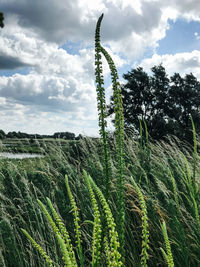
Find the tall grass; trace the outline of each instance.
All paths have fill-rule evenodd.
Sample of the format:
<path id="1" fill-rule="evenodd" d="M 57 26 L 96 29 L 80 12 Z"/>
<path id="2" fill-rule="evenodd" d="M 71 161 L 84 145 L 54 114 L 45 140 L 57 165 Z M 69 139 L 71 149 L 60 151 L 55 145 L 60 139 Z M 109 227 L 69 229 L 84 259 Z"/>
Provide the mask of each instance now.
<path id="1" fill-rule="evenodd" d="M 93 233 L 92 248 L 92 257 L 91 266 L 99 266 L 103 261 L 103 254 L 100 253 L 101 249 L 101 223 L 100 214 L 96 198 L 94 192 L 95 192 L 99 199 L 102 206 L 107 224 L 108 233 L 103 237 L 106 243 L 105 258 L 107 265 L 113 267 L 122 265 L 121 259 L 121 255 L 118 250 L 119 250 L 119 244 L 117 231 L 115 229 L 116 226 L 110 209 L 102 192 L 95 183 L 90 176 L 89 177 L 84 170 L 84 174 L 87 187 L 89 191 L 94 211 Z M 53 217 L 51 215 L 43 203 L 38 199 L 38 203 L 52 229 L 55 236 L 60 247 L 60 249 L 64 266 L 76 267 L 78 262 L 81 267 L 85 266 L 84 265 L 84 257 L 82 248 L 81 239 L 80 220 L 77 205 L 70 188 L 67 175 L 65 177 L 65 181 L 68 194 L 72 208 L 74 219 L 74 226 L 76 241 L 77 259 L 76 261 L 75 253 L 73 249 L 71 244 L 71 240 L 68 232 L 60 216 L 56 211 L 48 197 L 47 200 L 48 205 Z M 54 262 L 44 249 L 35 241 L 25 229 L 21 229 L 28 239 L 37 250 L 44 259 L 49 266 L 52 267 L 60 262 Z"/>
<path id="2" fill-rule="evenodd" d="M 94 177 L 96 184 L 101 185 L 101 177 L 103 177 L 103 162 L 99 155 L 101 148 L 99 140 L 86 139 L 69 147 L 51 146 L 49 154 L 46 158 L 19 161 L 7 160 L 1 160 L 0 167 L 1 192 L 0 227 L 1 266 L 44 266 L 44 262 L 35 248 L 30 244 L 19 228 L 24 228 L 40 245 L 58 266 L 62 266 L 61 252 L 57 241 L 47 224 L 46 219 L 36 201 L 37 197 L 46 204 L 46 196 L 50 199 L 60 214 L 71 238 L 72 245 L 77 243 L 74 234 L 73 218 L 71 211 L 72 207 L 70 203 L 64 183 L 64 179 L 66 172 L 70 178 L 70 187 L 77 204 L 80 219 L 81 233 L 81 242 L 86 267 L 92 262 L 93 240 L 93 225 L 92 221 L 96 220 L 94 216 L 94 207 L 91 203 L 87 187 L 82 174 L 83 168 Z M 125 246 L 125 266 L 140 266 L 142 249 L 142 209 L 138 198 L 138 194 L 129 181 L 132 176 L 142 192 L 146 203 L 148 218 L 149 244 L 147 265 L 152 266 L 159 264 L 164 267 L 166 262 L 159 247 L 165 249 L 160 222 L 164 220 L 167 225 L 168 236 L 171 242 L 171 249 L 175 266 L 198 266 L 200 257 L 200 238 L 198 222 L 195 213 L 195 207 L 189 192 L 187 181 L 183 173 L 187 173 L 187 167 L 192 174 L 193 166 L 193 148 L 173 138 L 166 141 L 151 144 L 151 155 L 150 166 L 142 165 L 140 148 L 134 139 L 128 139 L 125 143 L 126 154 L 125 159 L 126 201 Z M 114 214 L 117 207 L 117 197 L 114 184 L 111 184 L 111 196 L 109 206 Z M 116 173 L 117 164 L 115 153 L 111 151 L 111 160 L 112 172 Z M 109 257 L 109 247 L 105 238 L 104 242 L 104 251 Z M 196 168 L 196 177 L 200 176 L 200 165 L 197 159 Z M 149 183 L 147 184 L 140 178 L 146 172 Z M 197 212 L 200 200 L 196 197 Z M 187 160 L 188 168 L 183 157 L 183 152 Z M 175 182 L 176 190 L 173 184 L 171 174 Z M 100 204 L 99 212 L 103 215 Z M 180 212 L 178 212 L 177 205 L 179 206 Z M 200 145 L 197 140 L 197 148 Z"/>

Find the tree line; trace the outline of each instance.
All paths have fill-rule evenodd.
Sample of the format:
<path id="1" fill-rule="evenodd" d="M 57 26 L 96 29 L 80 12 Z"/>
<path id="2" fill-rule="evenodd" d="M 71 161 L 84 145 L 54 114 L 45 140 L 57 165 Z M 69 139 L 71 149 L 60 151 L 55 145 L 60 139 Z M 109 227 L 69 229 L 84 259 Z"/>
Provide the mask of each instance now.
<path id="1" fill-rule="evenodd" d="M 0 130 L 0 139 L 10 138 L 25 139 L 23 138 L 32 139 L 43 139 L 47 138 L 58 139 L 73 140 L 78 140 L 84 137 L 80 134 L 77 137 L 74 133 L 68 132 L 57 132 L 52 135 L 48 135 L 32 134 L 25 133 L 18 131 L 17 133 L 16 131 L 8 132 L 7 134 L 2 130 Z"/>
<path id="2" fill-rule="evenodd" d="M 122 76 L 126 82 L 121 87 L 123 102 L 125 125 L 126 129 L 133 129 L 137 134 L 141 126 L 141 121 L 145 121 L 149 134 L 153 139 L 158 140 L 162 139 L 167 135 L 174 135 L 181 139 L 192 141 L 192 129 L 191 118 L 193 119 L 197 133 L 200 133 L 200 83 L 192 73 L 186 74 L 183 78 L 179 73 L 175 73 L 169 78 L 164 67 L 161 65 L 155 66 L 151 69 L 151 75 L 145 72 L 142 67 L 135 68 Z M 108 113 L 109 115 L 113 114 L 113 99 L 111 96 L 111 103 L 108 107 Z"/>

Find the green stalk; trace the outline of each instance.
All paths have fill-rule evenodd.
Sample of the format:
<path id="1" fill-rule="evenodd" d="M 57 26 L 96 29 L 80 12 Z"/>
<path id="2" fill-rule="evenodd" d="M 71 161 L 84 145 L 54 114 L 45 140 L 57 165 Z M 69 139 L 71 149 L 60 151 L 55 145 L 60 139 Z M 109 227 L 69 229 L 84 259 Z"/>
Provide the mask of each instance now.
<path id="1" fill-rule="evenodd" d="M 63 255 L 63 259 L 65 263 L 65 266 L 74 266 L 70 258 L 70 251 L 68 251 L 67 246 L 62 235 L 59 230 L 52 218 L 51 216 L 42 202 L 38 199 L 38 203 L 47 219 L 50 224 L 57 239 L 61 249 Z"/>
<path id="2" fill-rule="evenodd" d="M 93 190 L 89 181 L 87 173 L 84 171 L 83 171 L 86 184 L 89 191 L 90 196 L 93 207 L 94 213 L 94 218 L 93 231 L 93 235 L 92 254 L 92 262 L 91 266 L 94 267 L 99 266 L 100 262 L 101 246 L 101 235 L 102 231 L 101 226 L 100 214 L 97 202 Z"/>
<path id="3" fill-rule="evenodd" d="M 47 202 L 50 209 L 57 224 L 61 234 L 62 234 L 64 242 L 64 245 L 66 242 L 66 247 L 69 252 L 69 256 L 71 261 L 73 264 L 73 266 L 77 266 L 77 265 L 76 261 L 75 256 L 71 242 L 71 240 L 69 236 L 69 234 L 63 222 L 61 217 L 60 216 L 56 211 L 53 206 L 49 198 L 47 198 Z M 63 248 L 63 243 L 59 238 L 59 242 L 62 246 Z"/>
<path id="4" fill-rule="evenodd" d="M 100 37 L 100 30 L 101 22 L 103 18 L 103 13 L 99 18 L 97 22 L 95 34 L 95 72 L 97 88 L 96 87 L 97 95 L 97 106 L 99 118 L 100 136 L 102 137 L 103 147 L 103 155 L 104 173 L 105 177 L 103 183 L 104 181 L 105 189 L 105 196 L 107 200 L 109 199 L 110 191 L 111 168 L 110 165 L 110 154 L 108 144 L 108 134 L 106 129 L 107 127 L 106 116 L 107 118 L 106 105 L 105 97 L 104 80 L 102 70 L 101 52 Z"/>
<path id="5" fill-rule="evenodd" d="M 112 84 L 113 90 L 114 108 L 115 116 L 115 131 L 117 150 L 117 200 L 118 213 L 117 220 L 117 226 L 119 237 L 121 252 L 123 256 L 124 254 L 124 233 L 125 213 L 124 209 L 125 204 L 124 197 L 124 123 L 123 108 L 121 92 L 120 84 L 118 80 L 118 74 L 114 62 L 108 52 L 101 45 L 101 51 L 105 57 L 109 66 L 111 73 Z"/>
<path id="6" fill-rule="evenodd" d="M 197 190 L 196 181 L 196 172 L 197 156 L 197 142 L 196 131 L 194 123 L 192 117 L 190 117 L 192 125 L 193 133 L 193 142 L 194 146 L 193 157 L 193 179 L 192 177 L 193 186 L 195 190 L 195 194 L 197 194 L 198 188 Z"/>
<path id="7" fill-rule="evenodd" d="M 167 232 L 166 224 L 165 221 L 163 221 L 161 227 L 163 234 L 166 250 L 166 252 L 161 248 L 160 248 L 162 252 L 163 256 L 165 259 L 167 263 L 168 267 L 174 267 L 173 254 L 172 256 L 171 248 Z"/>
<path id="8" fill-rule="evenodd" d="M 102 192 L 101 191 L 90 176 L 88 176 L 88 180 L 94 190 L 94 191 L 98 197 L 102 206 L 105 216 L 107 225 L 108 233 L 108 238 L 109 238 L 108 242 L 106 241 L 106 253 L 109 258 L 109 262 L 110 261 L 108 266 L 114 267 L 118 267 L 122 266 L 121 255 L 119 251 L 120 245 L 118 239 L 118 234 L 116 230 L 115 231 L 116 226 L 112 213 L 108 204 Z M 104 241 L 106 240 L 105 237 L 104 236 Z M 109 246 L 109 250 L 108 252 L 108 248 Z"/>
<path id="9" fill-rule="evenodd" d="M 168 168 L 169 173 L 173 188 L 174 197 L 178 213 L 179 217 L 181 214 L 181 213 L 178 197 L 177 188 L 175 180 L 170 169 Z"/>
<path id="10" fill-rule="evenodd" d="M 71 205 L 72 205 L 74 220 L 75 229 L 76 239 L 77 246 L 79 259 L 80 261 L 80 266 L 83 267 L 84 267 L 84 259 L 82 250 L 81 239 L 81 233 L 79 224 L 80 218 L 79 220 L 78 209 L 76 203 L 71 191 L 68 180 L 68 176 L 66 174 L 65 177 L 65 182 L 67 190 Z"/>
<path id="11" fill-rule="evenodd" d="M 28 239 L 32 244 L 38 251 L 43 258 L 44 258 L 46 262 L 49 266 L 49 267 L 53 267 L 54 265 L 53 266 L 53 261 L 51 259 L 47 254 L 45 250 L 32 238 L 25 229 L 21 229 L 24 234 L 25 234 Z"/>
<path id="12" fill-rule="evenodd" d="M 131 181 L 138 195 L 140 204 L 142 211 L 142 244 L 141 261 L 141 266 L 143 267 L 147 267 L 147 261 L 149 257 L 148 253 L 149 245 L 149 232 L 148 227 L 149 229 L 148 220 L 147 209 L 145 200 L 141 190 L 132 177 L 131 176 Z"/>

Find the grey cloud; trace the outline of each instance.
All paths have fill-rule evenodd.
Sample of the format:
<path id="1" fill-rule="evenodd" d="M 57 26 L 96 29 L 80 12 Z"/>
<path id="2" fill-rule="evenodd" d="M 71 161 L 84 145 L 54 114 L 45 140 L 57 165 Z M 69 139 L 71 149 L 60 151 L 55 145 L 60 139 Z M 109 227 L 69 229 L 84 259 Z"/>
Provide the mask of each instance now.
<path id="1" fill-rule="evenodd" d="M 178 66 L 183 69 L 184 71 L 184 69 L 188 69 L 199 68 L 200 66 L 200 58 L 194 57 L 192 58 L 187 60 L 183 58 L 184 59 L 182 59 L 178 62 L 176 62 L 180 65 Z"/>
<path id="2" fill-rule="evenodd" d="M 79 4 L 79 0 L 68 1 L 64 0 L 47 0 L 43 1 L 39 0 L 30 1 L 26 0 L 8 0 L 1 4 L 1 8 L 5 13 L 5 18 L 7 13 L 18 15 L 19 19 L 19 24 L 23 27 L 33 29 L 39 36 L 48 41 L 56 42 L 62 44 L 68 40 L 77 42 L 81 40 L 91 44 L 93 40 L 96 20 L 103 11 L 105 15 L 102 25 L 102 40 L 107 42 L 112 41 L 119 41 L 128 38 L 134 32 L 140 35 L 145 34 L 151 35 L 152 30 L 160 26 L 162 16 L 163 8 L 168 7 L 172 7 L 179 11 L 182 16 L 189 13 L 199 14 L 200 6 L 200 1 L 194 0 L 183 0 L 180 5 L 180 0 L 147 1 L 141 1 L 141 9 L 142 13 L 138 14 L 132 7 L 128 6 L 122 10 L 119 4 L 117 5 L 109 1 L 104 1 L 105 8 L 101 10 L 93 10 L 85 11 L 83 7 L 81 8 Z M 87 12 L 87 19 L 84 18 Z"/>
<path id="3" fill-rule="evenodd" d="M 142 14 L 139 14 L 130 7 L 126 7 L 125 9 L 121 10 L 121 8 L 111 3 L 107 6 L 108 8 L 105 14 L 104 19 L 102 23 L 102 40 L 117 40 L 126 37 L 130 36 L 132 32 L 139 34 L 146 33 L 144 32 L 149 32 L 154 28 L 158 27 L 161 17 L 162 13 L 160 7 L 156 3 L 152 2 L 148 2 L 142 5 Z"/>
<path id="4" fill-rule="evenodd" d="M 80 29 L 81 25 L 80 18 L 82 13 L 79 7 L 78 8 L 77 0 L 69 1 L 64 1 L 47 0 L 43 1 L 37 0 L 31 1 L 23 0 L 8 1 L 1 5 L 1 10 L 5 13 L 15 14 L 19 16 L 19 24 L 23 27 L 32 28 L 38 32 L 42 37 L 48 41 L 52 41 L 56 42 L 61 43 L 70 36 L 71 41 L 73 36 L 77 39 L 81 32 Z M 82 27 L 82 33 L 84 30 Z"/>
<path id="5" fill-rule="evenodd" d="M 13 1 L 9 0 L 3 4 L 1 9 L 5 12 L 19 15 L 19 24 L 23 27 L 33 28 L 41 36 L 48 41 L 53 41 L 59 43 L 61 43 L 67 40 L 75 41 L 82 40 L 91 42 L 93 38 L 96 21 L 101 12 L 105 12 L 105 17 L 102 24 L 102 30 L 103 34 L 102 39 L 107 41 L 112 40 L 117 40 L 130 35 L 133 31 L 139 33 L 150 32 L 151 30 L 159 25 L 160 20 L 162 13 L 159 5 L 154 2 L 148 2 L 142 3 L 142 15 L 138 14 L 134 9 L 129 6 L 122 10 L 120 6 L 117 6 L 111 2 L 105 2 L 106 10 L 97 10 L 89 15 L 88 15 L 87 20 L 83 20 L 84 12 L 84 8 L 81 9 L 78 4 L 79 0 L 68 1 L 60 0 L 59 2 L 55 0 L 48 0 L 44 1 L 38 0 L 33 1 L 23 0 L 15 0 Z"/>
<path id="6" fill-rule="evenodd" d="M 0 55 L 0 69 L 14 69 L 27 66 L 29 66 L 31 65 L 23 62 L 19 59 L 15 57 L 11 57 L 6 55 Z"/>
<path id="7" fill-rule="evenodd" d="M 80 92 L 77 91 L 77 83 L 70 79 L 66 80 L 62 78 L 46 76 L 28 75 L 25 76 L 21 75 L 15 75 L 15 76 L 4 78 L 3 81 L 0 78 L 0 97 L 11 100 L 23 105 L 28 106 L 35 106 L 37 110 L 46 111 L 51 111 L 62 112 L 60 111 L 71 112 L 75 111 L 79 108 L 88 105 L 94 102 L 86 98 L 84 98 L 84 94 L 88 91 Z"/>
<path id="8" fill-rule="evenodd" d="M 166 6 L 170 6 L 169 5 L 174 7 L 182 13 L 183 16 L 185 12 L 186 13 L 193 13 L 194 15 L 198 15 L 199 18 L 200 14 L 199 15 L 200 8 L 200 1 L 198 0 L 182 0 L 180 4 L 180 0 L 169 0 L 164 2 Z"/>

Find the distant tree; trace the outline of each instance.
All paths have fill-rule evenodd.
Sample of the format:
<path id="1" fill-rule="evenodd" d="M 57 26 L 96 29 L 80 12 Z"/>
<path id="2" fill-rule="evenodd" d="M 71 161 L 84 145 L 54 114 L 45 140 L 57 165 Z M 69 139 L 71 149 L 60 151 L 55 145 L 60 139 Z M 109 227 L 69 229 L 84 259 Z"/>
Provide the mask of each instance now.
<path id="1" fill-rule="evenodd" d="M 14 131 L 12 132 L 8 132 L 7 137 L 10 138 L 15 138 L 17 133 Z"/>
<path id="2" fill-rule="evenodd" d="M 3 28 L 4 26 L 4 15 L 1 11 L 0 13 L 0 27 Z"/>
<path id="3" fill-rule="evenodd" d="M 175 134 L 182 137 L 187 139 L 192 138 L 190 117 L 192 116 L 197 132 L 200 132 L 200 127 L 199 123 L 200 119 L 200 83 L 197 79 L 192 73 L 188 74 L 187 73 L 183 79 L 177 72 L 171 78 L 171 84 L 169 92 L 169 103 L 168 116 L 177 122 L 176 132 Z"/>
<path id="4" fill-rule="evenodd" d="M 42 139 L 42 136 L 39 134 L 35 134 L 35 139 Z"/>
<path id="5" fill-rule="evenodd" d="M 168 134 L 172 132 L 170 132 L 168 116 L 168 105 L 167 100 L 169 95 L 170 81 L 166 73 L 165 68 L 161 65 L 157 65 L 159 66 L 155 66 L 151 69 L 152 71 L 152 75 L 150 78 L 150 86 L 153 97 L 153 102 L 152 104 L 153 108 L 153 112 L 151 112 L 151 114 L 150 121 L 146 120 L 145 121 L 147 125 L 150 130 L 150 135 L 155 139 L 159 139 L 163 137 L 166 133 Z"/>
<path id="6" fill-rule="evenodd" d="M 0 138 L 1 140 L 6 138 L 6 135 L 4 131 L 2 130 L 0 130 Z"/>
<path id="7" fill-rule="evenodd" d="M 54 133 L 53 137 L 56 138 L 60 138 L 68 140 L 74 140 L 75 138 L 75 134 L 74 133 L 66 132 L 57 132 L 55 133 Z"/>
<path id="8" fill-rule="evenodd" d="M 16 137 L 20 139 L 25 138 L 29 138 L 29 134 L 18 131 L 16 135 Z"/>
<path id="9" fill-rule="evenodd" d="M 76 138 L 75 136 L 75 140 L 79 140 L 84 138 L 83 135 L 79 134 Z"/>
<path id="10" fill-rule="evenodd" d="M 181 74 L 175 73 L 170 79 L 167 75 L 165 69 L 161 64 L 152 68 L 152 74 L 150 77 L 141 67 L 132 70 L 122 76 L 127 82 L 121 86 L 124 111 L 125 128 L 132 128 L 137 132 L 139 132 L 139 120 L 145 120 L 150 136 L 154 139 L 158 140 L 169 134 L 177 135 L 180 138 L 190 140 L 191 138 L 191 126 L 190 115 L 193 118 L 198 132 L 200 133 L 200 128 L 199 124 L 200 116 L 200 84 L 196 77 L 192 74 L 187 74 L 184 78 L 179 75 Z M 111 103 L 108 107 L 108 113 L 113 114 L 113 100 L 111 97 Z"/>
<path id="11" fill-rule="evenodd" d="M 75 138 L 75 134 L 74 133 L 66 132 L 65 135 L 65 139 L 70 140 L 74 140 Z"/>

